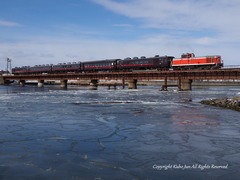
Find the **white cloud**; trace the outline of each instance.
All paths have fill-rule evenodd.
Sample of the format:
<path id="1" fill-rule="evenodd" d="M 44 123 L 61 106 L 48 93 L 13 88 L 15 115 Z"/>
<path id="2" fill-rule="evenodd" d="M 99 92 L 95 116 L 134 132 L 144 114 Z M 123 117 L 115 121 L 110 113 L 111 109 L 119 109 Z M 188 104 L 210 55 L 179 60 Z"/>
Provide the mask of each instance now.
<path id="1" fill-rule="evenodd" d="M 23 26 L 21 24 L 14 22 L 8 21 L 0 20 L 0 26 L 13 27 L 18 27 Z"/>
<path id="2" fill-rule="evenodd" d="M 195 53 L 200 55 L 209 54 L 221 54 L 228 64 L 238 64 L 238 63 L 235 57 L 238 51 L 240 43 L 240 22 L 238 19 L 240 16 L 240 0 L 157 0 L 130 0 L 126 1 L 108 0 L 91 0 L 94 2 L 115 13 L 134 19 L 139 23 L 138 27 L 148 29 L 159 29 L 159 34 L 148 34 L 140 43 L 144 45 L 146 43 L 155 49 L 154 47 L 158 47 L 167 52 L 172 52 L 176 56 L 182 52 L 180 51 L 195 51 Z"/>
<path id="3" fill-rule="evenodd" d="M 145 55 L 146 56 L 153 56 L 156 54 L 167 53 L 167 51 L 162 51 L 163 47 L 158 46 L 145 43 L 142 43 L 138 41 L 120 42 L 107 40 L 85 39 L 78 38 L 80 39 L 69 38 L 65 39 L 61 38 L 62 39 L 48 37 L 44 40 L 39 39 L 35 39 L 35 41 L 22 42 L 16 43 L 0 43 L 0 58 L 2 59 L 8 57 L 12 59 L 13 66 L 33 65 L 40 64 L 56 64 L 60 62 L 70 62 L 81 61 L 96 60 L 116 58 L 121 58 L 139 56 Z"/>
<path id="4" fill-rule="evenodd" d="M 240 40 L 240 22 L 237 17 L 240 17 L 240 1 L 236 0 L 193 0 L 150 0 L 131 0 L 122 2 L 111 0 L 91 0 L 116 13 L 121 14 L 128 17 L 138 19 L 142 23 L 142 27 L 151 28 L 149 27 L 182 30 L 189 30 L 206 31 L 211 30 L 217 33 L 224 33 L 232 37 L 238 38 L 236 39 L 231 38 L 232 41 Z"/>
<path id="5" fill-rule="evenodd" d="M 86 38 L 79 38 L 71 37 L 73 38 L 47 37 L 43 38 L 37 37 L 31 41 L 24 41 L 16 43 L 5 42 L 0 44 L 0 59 L 3 60 L 7 57 L 11 58 L 13 66 L 33 65 L 42 64 L 56 64 L 62 62 L 73 62 L 117 58 L 121 58 L 139 56 L 145 56 L 149 57 L 157 54 L 162 55 L 171 55 L 178 57 L 185 52 L 193 52 L 197 55 L 203 56 L 204 55 L 211 55 L 215 54 L 226 55 L 222 58 L 230 60 L 225 63 L 228 64 L 236 64 L 234 51 L 238 51 L 238 47 L 232 48 L 230 49 L 219 46 L 215 46 L 212 48 L 208 48 L 210 43 L 214 43 L 212 39 L 204 38 L 200 39 L 180 38 L 176 41 L 175 37 L 168 35 L 149 35 L 143 39 L 134 41 L 131 40 L 122 42 L 123 41 L 118 41 L 102 39 Z M 2 61 L 1 67 L 5 66 L 5 62 Z M 197 42 L 192 43 L 193 41 Z"/>

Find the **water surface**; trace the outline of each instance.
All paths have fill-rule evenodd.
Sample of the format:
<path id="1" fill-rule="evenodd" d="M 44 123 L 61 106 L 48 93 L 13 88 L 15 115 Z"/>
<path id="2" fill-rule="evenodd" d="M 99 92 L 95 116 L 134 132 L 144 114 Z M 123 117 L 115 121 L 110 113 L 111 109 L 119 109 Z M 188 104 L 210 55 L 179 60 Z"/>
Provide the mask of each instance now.
<path id="1" fill-rule="evenodd" d="M 158 91 L 158 87 L 140 87 L 136 90 L 108 90 L 104 87 L 94 92 L 85 87 L 77 87 L 71 86 L 66 90 L 62 90 L 56 86 L 46 86 L 45 88 L 8 86 L 0 86 L 0 179 L 114 179 L 220 179 L 235 179 L 239 178 L 240 158 L 240 129 L 239 112 L 200 104 L 201 99 L 224 97 L 240 96 L 240 87 L 207 87 L 187 92 L 179 92 L 172 88 L 169 92 Z M 224 165 L 227 169 L 221 168 Z"/>

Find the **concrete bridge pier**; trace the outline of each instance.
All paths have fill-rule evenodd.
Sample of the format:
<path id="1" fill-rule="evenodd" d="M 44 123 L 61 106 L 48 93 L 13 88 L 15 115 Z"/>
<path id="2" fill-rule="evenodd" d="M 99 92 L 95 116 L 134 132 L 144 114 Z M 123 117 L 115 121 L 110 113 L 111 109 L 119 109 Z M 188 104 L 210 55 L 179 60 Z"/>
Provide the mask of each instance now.
<path id="1" fill-rule="evenodd" d="M 192 79 L 179 79 L 179 83 L 178 87 L 180 91 L 187 91 L 192 90 Z"/>
<path id="2" fill-rule="evenodd" d="M 167 86 L 168 88 L 167 81 L 167 77 L 165 77 L 164 82 L 164 83 L 161 88 L 161 91 L 168 91 Z"/>
<path id="3" fill-rule="evenodd" d="M 5 81 L 3 77 L 0 77 L 0 85 L 5 85 Z"/>
<path id="4" fill-rule="evenodd" d="M 122 89 L 125 89 L 125 79 L 122 79 Z"/>
<path id="5" fill-rule="evenodd" d="M 11 81 L 7 80 L 5 80 L 3 85 L 10 85 L 11 83 Z M 1 83 L 0 82 L 0 84 L 1 84 Z"/>
<path id="6" fill-rule="evenodd" d="M 9 85 L 10 83 L 10 81 L 8 80 L 4 80 L 4 78 L 2 77 L 0 77 L 0 85 Z"/>
<path id="7" fill-rule="evenodd" d="M 19 82 L 19 86 L 22 87 L 24 87 L 26 82 L 25 80 L 20 80 Z"/>
<path id="8" fill-rule="evenodd" d="M 44 85 L 44 80 L 38 80 L 38 87 L 43 87 Z"/>
<path id="9" fill-rule="evenodd" d="M 94 79 L 95 80 L 91 80 L 90 85 L 91 87 L 92 85 L 91 90 L 97 90 L 98 86 L 98 80 Z"/>
<path id="10" fill-rule="evenodd" d="M 137 80 L 128 80 L 128 89 L 137 89 Z"/>
<path id="11" fill-rule="evenodd" d="M 60 87 L 63 88 L 67 88 L 67 81 L 69 80 L 61 80 L 60 83 Z"/>

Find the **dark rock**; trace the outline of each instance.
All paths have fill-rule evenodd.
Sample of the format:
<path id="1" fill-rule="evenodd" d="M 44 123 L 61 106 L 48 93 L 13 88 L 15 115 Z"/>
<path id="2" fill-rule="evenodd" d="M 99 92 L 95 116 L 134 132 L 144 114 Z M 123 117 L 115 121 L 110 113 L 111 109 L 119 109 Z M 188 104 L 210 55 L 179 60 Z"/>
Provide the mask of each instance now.
<path id="1" fill-rule="evenodd" d="M 209 105 L 220 107 L 221 107 L 234 110 L 239 111 L 240 111 L 240 97 L 234 97 L 232 98 L 224 98 L 216 99 L 202 100 L 200 103 L 204 104 Z"/>

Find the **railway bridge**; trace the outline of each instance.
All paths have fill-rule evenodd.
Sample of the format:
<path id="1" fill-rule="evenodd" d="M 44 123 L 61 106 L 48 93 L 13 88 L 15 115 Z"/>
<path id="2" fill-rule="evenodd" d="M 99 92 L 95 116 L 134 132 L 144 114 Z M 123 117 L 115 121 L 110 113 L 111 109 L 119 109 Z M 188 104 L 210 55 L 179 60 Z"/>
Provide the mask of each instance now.
<path id="1" fill-rule="evenodd" d="M 79 73 L 45 74 L 35 74 L 13 75 L 2 75 L 0 78 L 0 84 L 7 84 L 11 81 L 19 81 L 20 86 L 24 86 L 27 80 L 38 80 L 38 86 L 42 88 L 44 81 L 49 80 L 60 80 L 61 86 L 66 88 L 68 80 L 91 80 L 91 85 L 96 88 L 97 88 L 99 80 L 122 80 L 124 88 L 125 81 L 128 81 L 128 89 L 137 89 L 137 80 L 165 80 L 161 90 L 167 90 L 168 84 L 168 80 L 177 80 L 177 85 L 179 89 L 184 91 L 187 90 L 192 90 L 192 80 L 240 80 L 240 68 L 233 69 L 229 69 L 207 70 L 186 70 L 176 71 L 172 70 L 168 71 L 147 71 L 125 72 L 107 72 L 85 73 Z"/>

